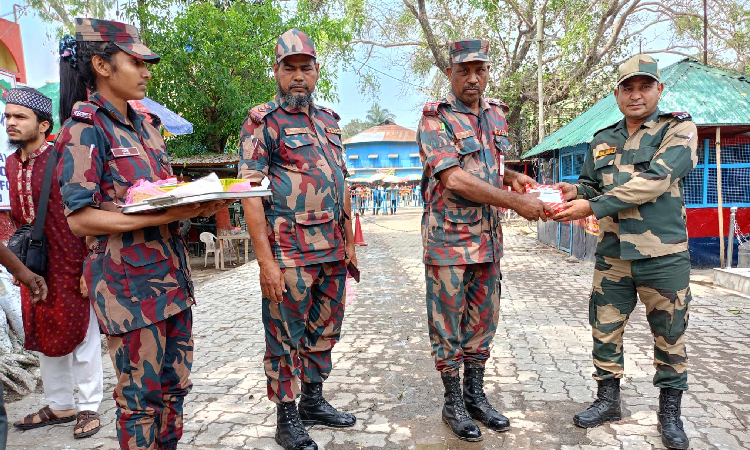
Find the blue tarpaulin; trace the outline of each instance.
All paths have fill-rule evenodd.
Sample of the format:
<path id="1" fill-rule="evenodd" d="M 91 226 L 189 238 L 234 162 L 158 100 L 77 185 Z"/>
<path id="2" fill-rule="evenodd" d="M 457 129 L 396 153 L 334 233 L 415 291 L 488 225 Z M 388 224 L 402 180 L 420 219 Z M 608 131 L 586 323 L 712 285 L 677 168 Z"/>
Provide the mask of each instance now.
<path id="1" fill-rule="evenodd" d="M 164 106 L 146 97 L 138 101 L 131 101 L 131 105 L 138 102 L 142 104 L 147 110 L 161 119 L 162 123 L 167 131 L 172 134 L 189 134 L 193 132 L 193 124 L 181 117 Z M 134 106 L 137 110 L 140 108 Z"/>

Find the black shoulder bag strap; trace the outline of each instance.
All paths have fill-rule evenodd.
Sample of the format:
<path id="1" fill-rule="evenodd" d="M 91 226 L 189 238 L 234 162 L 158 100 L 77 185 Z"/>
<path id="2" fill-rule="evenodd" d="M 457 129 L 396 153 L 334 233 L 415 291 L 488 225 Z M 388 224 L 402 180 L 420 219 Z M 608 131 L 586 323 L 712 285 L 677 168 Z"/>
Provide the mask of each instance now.
<path id="1" fill-rule="evenodd" d="M 44 224 L 46 219 L 46 215 L 52 181 L 57 160 L 57 155 L 53 146 L 49 146 L 49 154 L 44 174 L 43 182 L 39 200 L 39 207 L 35 219 L 35 223 L 30 244 L 33 246 L 41 246 L 44 234 L 43 233 Z"/>

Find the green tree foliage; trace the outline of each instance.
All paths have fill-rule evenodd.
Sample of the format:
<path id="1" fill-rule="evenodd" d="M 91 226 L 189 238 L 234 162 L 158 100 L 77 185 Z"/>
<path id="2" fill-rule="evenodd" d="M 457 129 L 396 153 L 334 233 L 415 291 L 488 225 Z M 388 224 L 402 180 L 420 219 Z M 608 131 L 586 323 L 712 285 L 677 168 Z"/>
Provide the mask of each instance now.
<path id="1" fill-rule="evenodd" d="M 366 116 L 366 121 L 371 124 L 376 125 L 384 122 L 387 120 L 395 120 L 395 115 L 385 108 L 381 108 L 379 104 L 375 103 L 371 107 Z"/>
<path id="2" fill-rule="evenodd" d="M 251 106 L 273 97 L 276 87 L 270 68 L 272 64 L 276 37 L 284 30 L 280 11 L 271 1 L 261 5 L 249 6 L 240 4 L 228 9 L 217 8 L 211 3 L 194 3 L 161 29 L 151 33 L 151 48 L 161 56 L 160 63 L 152 66 L 152 78 L 149 83 L 148 96 L 179 113 L 194 125 L 194 134 L 171 138 L 168 147 L 173 154 L 184 155 L 206 152 L 222 152 L 230 138 L 236 135 Z"/>
<path id="3" fill-rule="evenodd" d="M 663 41 L 672 34 L 667 25 L 680 14 L 668 6 L 673 3 L 700 0 L 673 0 L 669 2 L 644 0 L 367 0 L 360 19 L 365 23 L 352 43 L 358 47 L 357 59 L 366 60 L 379 56 L 394 67 L 408 68 L 411 83 L 429 87 L 432 98 L 441 98 L 450 87 L 444 73 L 449 64 L 448 44 L 455 40 L 470 37 L 488 39 L 490 43 L 491 73 L 486 95 L 499 98 L 508 103 L 511 109 L 508 119 L 517 154 L 537 144 L 538 102 L 543 101 L 553 128 L 565 116 L 574 116 L 611 91 L 616 66 L 638 50 L 639 43 L 649 52 L 683 52 L 693 44 Z M 543 63 L 544 99 L 539 99 L 537 92 L 537 45 L 536 36 L 538 11 L 543 19 Z M 665 28 L 669 34 L 654 42 L 643 40 L 648 31 Z M 727 0 L 733 2 L 744 2 L 749 0 Z"/>
<path id="4" fill-rule="evenodd" d="M 341 51 L 341 43 L 348 39 L 345 21 L 322 17 L 310 12 L 303 2 L 289 20 L 285 20 L 286 13 L 277 2 L 234 2 L 230 5 L 207 2 L 192 3 L 172 21 L 151 30 L 151 46 L 161 57 L 161 62 L 152 68 L 153 77 L 149 84 L 148 96 L 179 113 L 194 124 L 194 134 L 170 138 L 168 145 L 171 153 L 183 156 L 207 152 L 236 152 L 240 126 L 253 106 L 271 100 L 277 91 L 272 69 L 276 41 L 279 35 L 291 27 L 297 27 L 307 32 L 316 43 L 319 54 L 324 59 Z M 323 67 L 315 94 L 325 99 L 335 98 L 334 72 Z"/>
<path id="5" fill-rule="evenodd" d="M 342 138 L 345 140 L 373 126 L 370 122 L 363 121 L 359 119 L 353 119 L 342 127 Z"/>
<path id="6" fill-rule="evenodd" d="M 371 104 L 371 106 L 366 115 L 365 120 L 354 119 L 342 127 L 342 138 L 347 139 L 367 129 L 380 124 L 389 120 L 395 120 L 395 115 L 386 108 L 382 108 L 378 103 Z"/>
<path id="7" fill-rule="evenodd" d="M 713 65 L 750 75 L 750 0 L 733 0 L 713 1 L 709 0 L 707 4 L 708 62 Z M 669 8 L 674 20 L 671 24 L 673 33 L 672 40 L 674 44 L 686 49 L 682 54 L 703 61 L 704 51 L 703 28 L 703 0 L 673 0 L 670 4 Z"/>
<path id="8" fill-rule="evenodd" d="M 32 9 L 44 22 L 51 25 L 52 29 L 48 36 L 52 39 L 58 39 L 66 34 L 72 34 L 74 30 L 74 19 L 77 17 L 89 17 L 108 18 L 110 13 L 116 7 L 116 0 L 27 0 L 25 5 Z"/>

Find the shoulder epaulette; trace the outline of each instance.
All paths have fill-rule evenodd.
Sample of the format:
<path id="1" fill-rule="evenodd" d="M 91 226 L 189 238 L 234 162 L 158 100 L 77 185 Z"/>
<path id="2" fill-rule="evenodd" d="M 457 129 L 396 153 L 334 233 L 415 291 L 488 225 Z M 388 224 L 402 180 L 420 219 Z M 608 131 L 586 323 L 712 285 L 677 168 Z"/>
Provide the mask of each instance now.
<path id="1" fill-rule="evenodd" d="M 255 122 L 259 123 L 263 122 L 264 117 L 273 111 L 277 108 L 276 104 L 273 102 L 269 102 L 267 103 L 261 104 L 254 107 L 249 111 L 249 115 Z"/>
<path id="2" fill-rule="evenodd" d="M 332 116 L 337 121 L 339 121 L 341 119 L 339 115 L 334 111 L 331 109 L 327 107 L 322 107 L 322 106 L 318 108 Z"/>
<path id="3" fill-rule="evenodd" d="M 87 102 L 77 102 L 74 106 L 71 114 L 71 118 L 80 122 L 91 124 L 94 125 L 94 117 L 99 107 L 93 103 Z"/>
<path id="4" fill-rule="evenodd" d="M 498 99 L 492 98 L 487 98 L 486 100 L 489 104 L 493 105 L 498 106 L 502 109 L 507 113 L 510 109 L 508 105 L 502 101 Z"/>
<path id="5" fill-rule="evenodd" d="M 664 112 L 666 113 L 661 113 L 660 116 L 667 116 L 672 117 L 679 122 L 687 121 L 688 120 L 692 120 L 692 119 L 691 115 L 687 112 Z"/>
<path id="6" fill-rule="evenodd" d="M 439 113 L 439 105 L 447 103 L 444 99 L 440 101 L 430 102 L 425 104 L 423 110 L 423 115 L 428 116 L 437 116 Z"/>

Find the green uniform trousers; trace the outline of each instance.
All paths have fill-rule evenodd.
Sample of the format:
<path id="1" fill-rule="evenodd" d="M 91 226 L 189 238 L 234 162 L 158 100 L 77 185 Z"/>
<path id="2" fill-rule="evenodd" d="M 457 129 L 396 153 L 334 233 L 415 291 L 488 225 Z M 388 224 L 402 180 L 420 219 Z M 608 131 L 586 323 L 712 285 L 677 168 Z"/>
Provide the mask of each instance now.
<path id="1" fill-rule="evenodd" d="M 654 364 L 656 371 L 653 384 L 660 388 L 687 390 L 687 358 L 684 333 L 687 327 L 691 295 L 689 286 L 690 264 L 688 251 L 664 256 L 630 261 L 607 257 L 597 254 L 592 292 L 589 304 L 589 320 L 592 327 L 594 344 L 593 357 L 595 369 L 594 378 L 600 380 L 623 377 L 624 370 L 623 334 L 630 315 L 636 305 L 637 296 L 645 304 L 648 322 L 654 339 Z"/>

